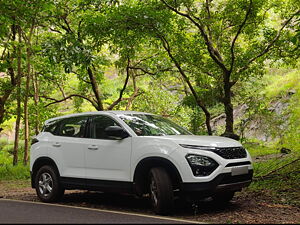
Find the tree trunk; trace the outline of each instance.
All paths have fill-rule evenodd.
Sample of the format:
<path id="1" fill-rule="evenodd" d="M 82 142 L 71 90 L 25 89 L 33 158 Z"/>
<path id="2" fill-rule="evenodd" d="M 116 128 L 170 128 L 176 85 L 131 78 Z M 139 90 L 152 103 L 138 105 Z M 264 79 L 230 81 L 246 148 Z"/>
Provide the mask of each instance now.
<path id="1" fill-rule="evenodd" d="M 21 65 L 21 30 L 19 26 L 18 30 L 19 40 L 17 64 L 18 75 L 17 76 L 17 114 L 15 132 L 14 148 L 13 153 L 13 164 L 14 166 L 18 164 L 18 149 L 20 125 L 21 113 L 21 72 L 22 74 Z"/>
<path id="2" fill-rule="evenodd" d="M 134 74 L 132 74 L 132 81 L 134 90 L 133 94 L 129 97 L 126 107 L 126 110 L 130 110 L 131 107 L 134 100 L 139 94 L 139 88 L 137 86 L 136 82 L 136 78 Z"/>
<path id="3" fill-rule="evenodd" d="M 32 82 L 34 91 L 34 95 L 35 111 L 35 134 L 36 136 L 39 132 L 40 118 L 38 105 L 39 103 L 39 86 L 37 74 L 33 73 L 32 74 Z"/>
<path id="4" fill-rule="evenodd" d="M 4 116 L 4 111 L 5 113 L 4 108 L 4 104 L 2 104 L 1 98 L 0 100 L 0 124 L 2 124 Z M 3 128 L 0 127 L 0 134 L 2 132 Z"/>
<path id="5" fill-rule="evenodd" d="M 233 106 L 231 100 L 231 93 L 232 95 L 231 89 L 232 85 L 230 81 L 230 73 L 228 72 L 229 73 L 224 73 L 224 93 L 223 102 L 225 110 L 226 120 L 226 125 L 224 134 L 221 135 L 227 137 L 234 139 L 239 140 L 239 136 L 234 133 L 234 125 Z"/>
<path id="6" fill-rule="evenodd" d="M 96 99 L 97 105 L 97 110 L 99 111 L 103 111 L 104 109 L 101 99 L 98 86 L 94 75 L 92 70 L 89 66 L 87 69 L 87 70 L 91 84 L 92 84 L 92 88 Z"/>
<path id="7" fill-rule="evenodd" d="M 25 128 L 24 137 L 24 143 L 25 141 L 24 150 L 24 157 L 23 161 L 24 165 L 27 165 L 28 159 L 29 140 L 29 128 L 28 109 L 28 100 L 30 84 L 30 74 L 31 64 L 30 59 L 31 55 L 30 51 L 30 47 L 28 45 L 26 52 L 27 50 L 27 66 L 26 85 L 25 93 L 24 106 L 24 130 Z"/>
<path id="8" fill-rule="evenodd" d="M 207 129 L 208 135 L 212 135 L 212 131 L 210 122 L 211 120 L 211 115 L 207 109 L 206 107 L 200 106 L 202 105 L 198 103 L 198 100 L 197 102 L 198 106 L 202 109 L 205 115 L 205 121 Z"/>
<path id="9" fill-rule="evenodd" d="M 19 84 L 18 83 L 17 92 L 17 116 L 16 120 L 15 135 L 14 145 L 13 156 L 13 165 L 17 165 L 18 163 L 18 151 L 19 135 L 20 127 L 21 109 L 21 88 Z M 19 62 L 18 63 L 19 65 Z"/>
<path id="10" fill-rule="evenodd" d="M 28 108 L 29 90 L 30 86 L 31 68 L 31 38 L 34 31 L 34 19 L 32 22 L 31 28 L 27 39 L 26 46 L 27 44 L 26 51 L 26 62 L 27 66 L 26 83 L 25 91 L 24 106 L 24 130 L 25 128 L 24 137 L 24 153 L 23 164 L 26 165 L 27 165 L 28 160 L 29 142 L 29 127 Z"/>

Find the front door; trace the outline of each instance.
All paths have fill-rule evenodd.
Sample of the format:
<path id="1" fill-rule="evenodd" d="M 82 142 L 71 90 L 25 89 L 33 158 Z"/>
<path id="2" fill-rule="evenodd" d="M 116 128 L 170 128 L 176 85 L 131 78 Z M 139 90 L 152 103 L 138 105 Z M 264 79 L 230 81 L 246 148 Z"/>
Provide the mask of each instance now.
<path id="1" fill-rule="evenodd" d="M 105 132 L 105 128 L 112 126 L 121 126 L 114 119 L 108 116 L 104 115 L 99 115 L 91 117 L 89 125 L 90 138 L 86 139 L 85 138 L 86 144 L 85 156 L 86 160 L 86 177 L 89 181 L 89 179 L 101 181 L 122 181 L 126 182 L 130 181 L 130 168 L 131 148 L 132 142 L 130 137 L 120 140 L 113 139 L 107 136 Z"/>

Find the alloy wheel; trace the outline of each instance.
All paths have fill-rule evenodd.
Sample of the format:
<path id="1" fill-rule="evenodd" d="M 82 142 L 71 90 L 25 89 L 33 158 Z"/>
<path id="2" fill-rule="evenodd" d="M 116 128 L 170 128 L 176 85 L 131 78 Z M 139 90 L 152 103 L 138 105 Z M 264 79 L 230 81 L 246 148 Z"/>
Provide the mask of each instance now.
<path id="1" fill-rule="evenodd" d="M 41 194 L 45 197 L 47 197 L 50 193 L 51 195 L 51 193 L 53 189 L 53 180 L 50 174 L 45 172 L 44 174 L 43 172 L 39 178 L 39 183 L 38 181 L 39 186 L 39 190 Z"/>

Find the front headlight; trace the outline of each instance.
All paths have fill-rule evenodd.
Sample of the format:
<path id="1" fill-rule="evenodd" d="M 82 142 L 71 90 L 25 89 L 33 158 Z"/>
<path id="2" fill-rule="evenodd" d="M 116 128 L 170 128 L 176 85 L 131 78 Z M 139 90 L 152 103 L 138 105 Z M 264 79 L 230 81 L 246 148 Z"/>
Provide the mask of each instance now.
<path id="1" fill-rule="evenodd" d="M 209 157 L 200 155 L 188 154 L 186 157 L 187 160 L 193 172 L 194 176 L 207 176 L 211 174 L 219 165 L 216 161 Z"/>
<path id="2" fill-rule="evenodd" d="M 190 164 L 192 164 L 194 166 L 203 166 L 205 167 L 210 166 L 216 162 L 208 157 L 199 155 L 187 155 L 186 157 Z"/>

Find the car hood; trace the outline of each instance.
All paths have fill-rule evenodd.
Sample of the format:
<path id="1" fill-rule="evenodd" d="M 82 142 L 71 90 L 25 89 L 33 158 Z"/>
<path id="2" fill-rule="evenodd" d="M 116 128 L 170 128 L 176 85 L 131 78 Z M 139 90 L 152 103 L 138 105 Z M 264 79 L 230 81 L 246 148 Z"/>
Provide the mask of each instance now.
<path id="1" fill-rule="evenodd" d="M 191 145 L 203 146 L 216 147 L 238 147 L 242 146 L 241 143 L 237 141 L 230 138 L 223 137 L 217 136 L 208 136 L 188 135 L 170 135 L 168 136 L 158 136 L 157 138 L 163 139 L 167 139 L 173 141 L 178 144 Z"/>

